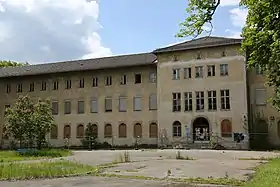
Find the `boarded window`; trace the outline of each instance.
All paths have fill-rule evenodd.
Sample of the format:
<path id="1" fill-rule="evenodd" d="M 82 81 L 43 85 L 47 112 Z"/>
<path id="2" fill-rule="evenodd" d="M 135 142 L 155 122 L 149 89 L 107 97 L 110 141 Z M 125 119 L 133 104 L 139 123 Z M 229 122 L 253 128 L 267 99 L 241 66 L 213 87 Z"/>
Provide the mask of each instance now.
<path id="1" fill-rule="evenodd" d="M 157 95 L 155 94 L 151 94 L 149 97 L 149 109 L 152 110 L 156 110 L 157 108 Z"/>
<path id="2" fill-rule="evenodd" d="M 123 123 L 119 125 L 119 138 L 126 138 L 127 136 L 127 131 L 126 124 L 123 124 Z"/>
<path id="3" fill-rule="evenodd" d="M 141 107 L 142 109 L 141 105 L 142 99 L 140 96 L 135 96 L 137 97 L 134 97 L 133 103 L 134 107 L 134 111 L 141 111 Z"/>
<path id="4" fill-rule="evenodd" d="M 71 126 L 69 125 L 65 125 L 64 128 L 64 138 L 70 138 L 71 136 Z"/>
<path id="5" fill-rule="evenodd" d="M 58 129 L 57 125 L 53 125 L 55 126 L 52 126 L 50 134 L 52 140 L 53 139 L 57 139 L 58 137 Z"/>
<path id="6" fill-rule="evenodd" d="M 221 133 L 222 137 L 232 137 L 232 126 L 230 120 L 225 119 L 225 121 L 224 119 L 221 123 Z"/>
<path id="7" fill-rule="evenodd" d="M 110 124 L 106 124 L 105 127 L 104 132 L 104 136 L 105 138 L 109 138 L 112 137 L 112 125 Z"/>
<path id="8" fill-rule="evenodd" d="M 76 137 L 79 138 L 83 138 L 84 136 L 84 125 L 80 124 L 77 126 L 77 132 Z"/>
<path id="9" fill-rule="evenodd" d="M 122 112 L 126 112 L 127 111 L 126 107 L 127 108 L 126 106 L 127 98 L 122 96 L 123 97 L 119 97 L 119 111 Z"/>
<path id="10" fill-rule="evenodd" d="M 158 136 L 158 128 L 156 123 L 151 123 L 150 126 L 150 138 L 157 138 Z"/>
<path id="11" fill-rule="evenodd" d="M 182 135 L 182 130 L 181 123 L 179 121 L 175 121 L 173 124 L 173 137 L 181 137 Z"/>
<path id="12" fill-rule="evenodd" d="M 137 138 L 141 138 L 142 136 L 142 127 L 140 123 L 138 123 L 134 125 L 134 137 Z"/>
<path id="13" fill-rule="evenodd" d="M 91 101 L 91 113 L 97 113 L 98 111 L 98 103 L 97 98 L 93 98 Z"/>

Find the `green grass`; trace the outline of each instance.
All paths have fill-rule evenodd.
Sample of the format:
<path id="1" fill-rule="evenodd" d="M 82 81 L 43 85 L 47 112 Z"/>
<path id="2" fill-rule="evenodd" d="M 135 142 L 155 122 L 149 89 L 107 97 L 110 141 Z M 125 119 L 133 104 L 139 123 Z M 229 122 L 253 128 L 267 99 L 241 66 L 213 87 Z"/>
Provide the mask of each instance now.
<path id="1" fill-rule="evenodd" d="M 269 161 L 275 159 L 275 158 L 261 157 L 243 157 L 245 158 L 240 157 L 242 158 L 238 158 L 238 160 L 256 160 L 265 161 Z"/>
<path id="2" fill-rule="evenodd" d="M 96 167 L 89 166 L 76 163 L 68 161 L 60 160 L 62 161 L 55 161 L 31 163 L 22 163 L 16 162 L 4 163 L 0 164 L 0 180 L 22 180 L 27 179 L 48 178 L 52 178 L 72 176 L 76 176 L 89 174 L 93 175 L 98 173 L 100 172 L 98 168 Z"/>

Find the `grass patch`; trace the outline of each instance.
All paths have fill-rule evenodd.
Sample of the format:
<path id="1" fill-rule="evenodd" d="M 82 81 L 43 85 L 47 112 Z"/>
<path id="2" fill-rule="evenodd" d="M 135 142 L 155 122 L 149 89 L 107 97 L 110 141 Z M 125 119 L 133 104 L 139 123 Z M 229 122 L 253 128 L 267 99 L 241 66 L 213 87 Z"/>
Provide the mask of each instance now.
<path id="1" fill-rule="evenodd" d="M 266 161 L 270 161 L 276 158 L 261 157 L 247 157 L 249 158 L 245 157 L 243 158 L 238 158 L 238 160 L 255 160 Z"/>
<path id="2" fill-rule="evenodd" d="M 52 178 L 72 176 L 77 176 L 81 175 L 92 174 L 94 175 L 99 173 L 100 172 L 99 168 L 80 164 L 68 161 L 62 161 L 64 160 L 60 161 L 55 161 L 32 163 L 25 163 L 13 162 L 0 164 L 0 179 L 3 180 L 20 180 L 29 179 L 48 178 Z"/>

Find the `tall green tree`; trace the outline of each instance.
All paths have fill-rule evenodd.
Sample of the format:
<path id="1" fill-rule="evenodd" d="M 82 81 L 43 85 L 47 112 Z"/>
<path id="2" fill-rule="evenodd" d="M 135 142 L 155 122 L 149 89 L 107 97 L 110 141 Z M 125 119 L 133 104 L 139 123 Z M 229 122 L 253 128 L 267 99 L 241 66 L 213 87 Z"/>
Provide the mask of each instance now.
<path id="1" fill-rule="evenodd" d="M 240 7 L 248 9 L 248 15 L 241 35 L 244 39 L 242 45 L 242 50 L 247 53 L 248 68 L 260 66 L 266 73 L 266 80 L 269 86 L 273 87 L 275 91 L 273 97 L 271 98 L 273 106 L 280 111 L 280 33 L 280 0 L 240 0 Z M 221 0 L 189 0 L 188 7 L 186 10 L 188 14 L 187 18 L 180 24 L 181 28 L 176 37 L 181 37 L 192 36 L 197 37 L 205 31 L 204 26 L 206 24 L 212 25 L 213 17 L 217 9 L 220 6 Z"/>
<path id="2" fill-rule="evenodd" d="M 7 61 L 3 60 L 1 61 L 0 62 L 0 68 L 5 67 L 14 67 L 19 66 L 28 65 L 28 63 L 25 64 L 12 61 Z"/>

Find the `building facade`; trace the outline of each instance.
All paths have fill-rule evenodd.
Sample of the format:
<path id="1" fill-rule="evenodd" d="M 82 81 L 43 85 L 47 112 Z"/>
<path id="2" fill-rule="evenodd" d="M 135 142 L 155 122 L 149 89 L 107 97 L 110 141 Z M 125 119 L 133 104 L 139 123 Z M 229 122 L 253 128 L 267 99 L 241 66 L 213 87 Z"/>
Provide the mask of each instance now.
<path id="1" fill-rule="evenodd" d="M 69 139 L 70 145 L 80 145 L 87 123 L 93 124 L 99 141 L 117 145 L 133 145 L 136 141 L 141 144 L 174 145 L 184 143 L 209 142 L 211 134 L 222 142 L 223 146 L 228 147 L 236 146 L 233 139 L 233 132 L 248 133 L 248 116 L 250 112 L 259 113 L 269 121 L 271 140 L 275 144 L 280 144 L 280 115 L 265 100 L 272 94 L 272 90 L 264 86 L 264 76 L 260 70 L 246 70 L 246 59 L 244 54 L 240 53 L 241 39 L 236 39 L 217 37 L 205 37 L 156 50 L 151 53 L 118 56 L 102 58 L 9 68 L 0 69 L 1 98 L 0 109 L 1 138 L 4 146 L 10 141 L 3 136 L 5 119 L 4 114 L 5 108 L 12 106 L 19 95 L 29 95 L 32 99 L 45 98 L 50 98 L 52 102 L 53 113 L 56 125 L 47 138 L 52 146 L 65 146 L 65 138 Z M 248 141 L 244 141 L 242 148 L 248 148 Z"/>

